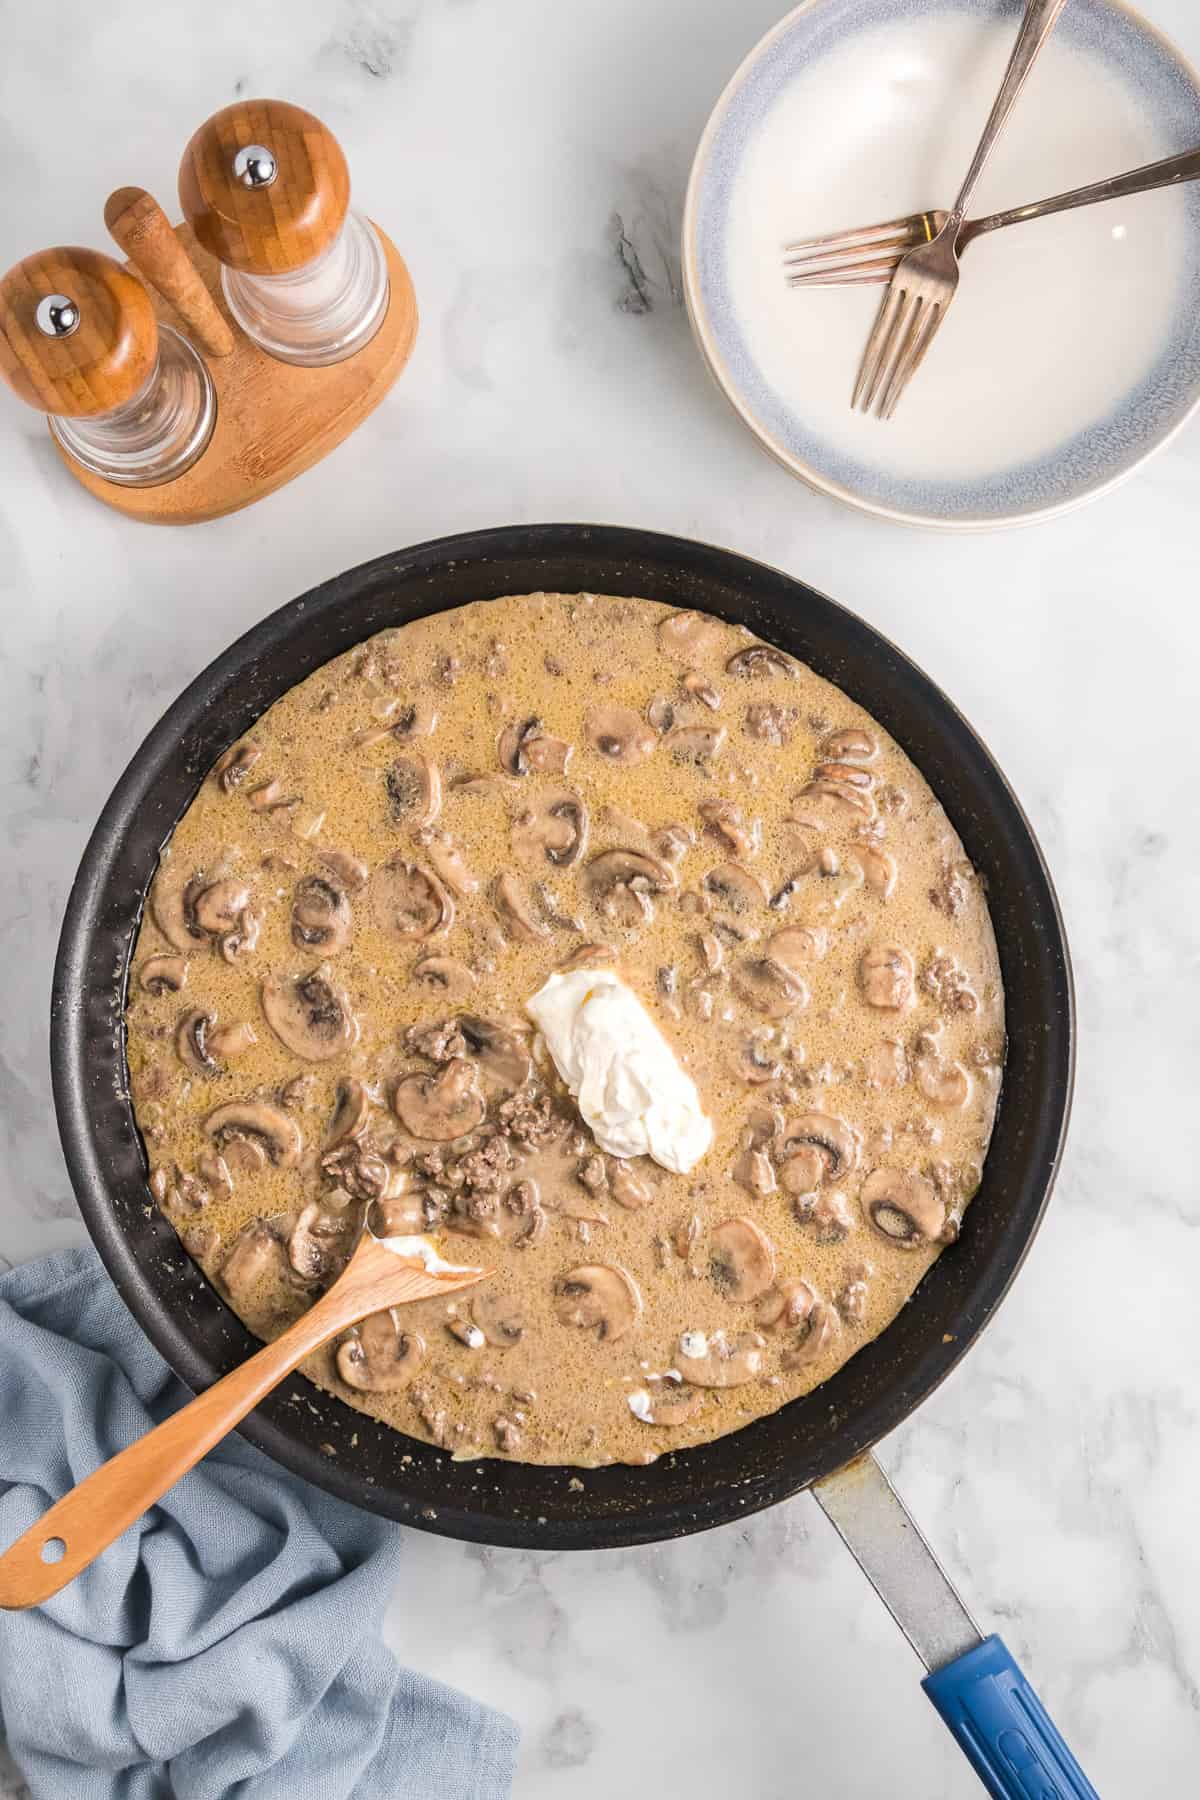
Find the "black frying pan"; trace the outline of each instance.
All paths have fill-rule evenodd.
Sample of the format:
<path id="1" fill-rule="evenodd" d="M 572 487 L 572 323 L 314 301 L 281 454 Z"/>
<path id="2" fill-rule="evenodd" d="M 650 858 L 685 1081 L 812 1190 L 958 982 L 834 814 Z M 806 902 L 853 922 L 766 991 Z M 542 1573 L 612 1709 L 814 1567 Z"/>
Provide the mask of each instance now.
<path id="1" fill-rule="evenodd" d="M 1073 1070 L 1073 1004 L 1067 951 L 1056 898 L 1030 827 L 1003 776 L 965 720 L 920 670 L 861 620 L 789 577 L 726 551 L 646 531 L 555 524 L 498 529 L 448 538 L 374 560 L 294 600 L 240 639 L 184 692 L 138 750 L 106 806 L 86 851 L 67 909 L 54 978 L 51 1037 L 55 1097 L 67 1162 L 88 1228 L 123 1298 L 163 1356 L 193 1390 L 205 1387 L 253 1351 L 255 1342 L 183 1251 L 169 1223 L 148 1203 L 145 1160 L 128 1098 L 121 1025 L 131 947 L 160 847 L 215 759 L 285 690 L 371 632 L 470 601 L 530 590 L 603 591 L 701 608 L 747 625 L 845 689 L 891 732 L 931 783 L 987 886 L 1005 983 L 1010 1040 L 1002 1099 L 980 1192 L 968 1210 L 960 1241 L 939 1258 L 897 1320 L 817 1391 L 717 1442 L 665 1457 L 652 1467 L 590 1471 L 573 1493 L 565 1470 L 495 1462 L 456 1464 L 437 1449 L 401 1436 L 296 1378 L 270 1397 L 240 1429 L 285 1467 L 354 1503 L 425 1530 L 503 1545 L 588 1549 L 664 1539 L 743 1517 L 831 1474 L 900 1423 L 944 1378 L 992 1316 L 1027 1252 L 1050 1194 L 1067 1122 Z"/>

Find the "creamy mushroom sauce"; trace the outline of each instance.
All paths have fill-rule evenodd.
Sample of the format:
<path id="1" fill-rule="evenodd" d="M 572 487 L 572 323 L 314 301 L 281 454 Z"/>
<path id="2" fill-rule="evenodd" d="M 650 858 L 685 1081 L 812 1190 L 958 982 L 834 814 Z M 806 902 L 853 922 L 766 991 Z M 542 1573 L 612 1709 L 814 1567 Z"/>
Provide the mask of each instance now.
<path id="1" fill-rule="evenodd" d="M 427 1231 L 449 1261 L 486 1263 L 495 1273 L 478 1291 L 378 1314 L 304 1365 L 314 1382 L 396 1428 L 464 1455 L 566 1464 L 634 1463 L 735 1430 L 820 1383 L 895 1316 L 957 1226 L 979 1181 L 998 1096 L 1004 1049 L 1003 998 L 993 931 L 980 885 L 940 804 L 896 743 L 840 690 L 735 625 L 641 600 L 541 593 L 466 606 L 375 637 L 289 691 L 213 769 L 164 851 L 135 953 L 128 1010 L 128 1065 L 155 1198 L 205 1271 L 259 1336 L 276 1336 L 336 1277 L 367 1215 L 381 1235 Z M 598 1153 L 523 1010 L 555 968 L 613 967 L 642 999 L 696 1084 L 716 1131 L 712 1149 L 688 1176 Z"/>

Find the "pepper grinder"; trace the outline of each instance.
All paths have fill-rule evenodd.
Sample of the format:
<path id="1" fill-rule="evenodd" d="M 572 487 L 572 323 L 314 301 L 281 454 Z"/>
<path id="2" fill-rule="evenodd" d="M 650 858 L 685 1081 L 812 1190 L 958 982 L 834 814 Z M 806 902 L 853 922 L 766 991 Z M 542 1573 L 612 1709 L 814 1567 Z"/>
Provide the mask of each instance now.
<path id="1" fill-rule="evenodd" d="M 383 246 L 371 222 L 349 209 L 350 181 L 345 157 L 333 134 L 309 112 L 283 101 L 261 100 L 235 103 L 214 115 L 195 133 L 184 152 L 179 175 L 180 202 L 197 241 L 220 263 L 223 294 L 236 323 L 267 355 L 295 365 L 318 367 L 340 362 L 361 350 L 379 332 L 389 305 L 388 263 Z"/>
<path id="2" fill-rule="evenodd" d="M 112 259 L 88 248 L 57 247 L 22 260 L 0 282 L 0 372 L 20 399 L 49 415 L 49 428 L 64 453 L 84 469 L 121 487 L 152 487 L 174 480 L 200 458 L 211 437 L 216 417 L 216 395 L 208 368 L 191 344 L 170 326 L 160 323 L 144 285 Z"/>

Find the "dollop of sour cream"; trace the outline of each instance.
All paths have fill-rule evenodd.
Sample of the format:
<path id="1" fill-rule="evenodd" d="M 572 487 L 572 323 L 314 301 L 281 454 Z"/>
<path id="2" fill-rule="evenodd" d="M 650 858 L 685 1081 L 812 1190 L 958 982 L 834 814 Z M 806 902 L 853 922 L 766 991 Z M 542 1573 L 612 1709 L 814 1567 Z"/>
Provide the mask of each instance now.
<path id="1" fill-rule="evenodd" d="M 468 1274 L 475 1271 L 461 1265 L 455 1265 L 443 1260 L 429 1239 L 421 1235 L 395 1235 L 384 1237 L 376 1237 L 376 1241 L 393 1253 L 403 1258 L 422 1263 L 428 1273 Z"/>
<path id="2" fill-rule="evenodd" d="M 703 1112 L 698 1091 L 640 1000 L 610 969 L 581 969 L 551 976 L 525 1006 L 543 1036 L 560 1075 L 567 1084 L 600 1148 L 620 1158 L 647 1155 L 673 1173 L 687 1173 L 701 1160 L 713 1141 L 712 1123 Z"/>

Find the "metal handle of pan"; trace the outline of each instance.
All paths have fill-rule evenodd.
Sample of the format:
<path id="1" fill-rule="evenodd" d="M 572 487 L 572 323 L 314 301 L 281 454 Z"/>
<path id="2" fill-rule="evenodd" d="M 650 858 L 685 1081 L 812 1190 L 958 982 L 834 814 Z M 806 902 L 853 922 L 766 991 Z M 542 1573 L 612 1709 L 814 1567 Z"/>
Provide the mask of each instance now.
<path id="1" fill-rule="evenodd" d="M 1097 1794 L 1006 1646 L 996 1634 L 985 1639 L 874 1456 L 869 1452 L 813 1487 L 813 1494 L 928 1670 L 923 1688 L 994 1800 L 1100 1800 Z"/>

